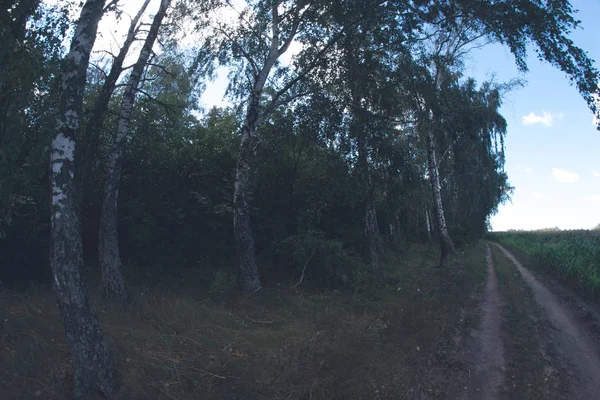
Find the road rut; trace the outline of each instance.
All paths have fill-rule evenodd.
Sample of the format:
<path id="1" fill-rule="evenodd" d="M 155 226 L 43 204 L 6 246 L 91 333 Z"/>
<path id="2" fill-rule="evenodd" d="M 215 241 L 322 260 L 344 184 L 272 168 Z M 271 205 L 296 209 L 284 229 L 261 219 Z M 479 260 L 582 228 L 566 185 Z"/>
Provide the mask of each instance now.
<path id="1" fill-rule="evenodd" d="M 483 300 L 481 304 L 481 324 L 478 330 L 473 335 L 476 340 L 475 348 L 471 352 L 471 361 L 474 366 L 472 379 L 463 399 L 476 400 L 495 400 L 500 399 L 501 386 L 504 380 L 505 362 L 505 355 L 503 341 L 500 334 L 502 319 L 502 302 L 499 292 L 497 278 L 490 249 L 488 245 L 487 250 L 487 258 L 488 277 Z"/>
<path id="2" fill-rule="evenodd" d="M 569 361 L 573 368 L 572 397 L 578 400 L 588 400 L 600 398 L 600 358 L 598 350 L 582 322 L 567 309 L 550 290 L 540 283 L 510 252 L 500 245 L 496 244 L 502 251 L 514 264 L 526 283 L 531 289 L 538 304 L 547 315 L 554 331 L 549 333 L 553 336 L 556 350 L 564 359 Z"/>

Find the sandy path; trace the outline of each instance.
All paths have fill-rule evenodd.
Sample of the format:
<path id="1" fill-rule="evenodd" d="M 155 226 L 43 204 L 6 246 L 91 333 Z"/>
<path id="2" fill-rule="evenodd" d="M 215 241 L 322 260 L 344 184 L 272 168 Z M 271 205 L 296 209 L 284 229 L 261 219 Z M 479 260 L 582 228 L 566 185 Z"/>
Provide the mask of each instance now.
<path id="1" fill-rule="evenodd" d="M 573 365 L 576 382 L 572 383 L 572 391 L 575 399 L 588 400 L 600 398 L 600 359 L 598 350 L 582 323 L 559 301 L 555 295 L 538 281 L 511 253 L 501 246 L 497 245 L 515 265 L 525 281 L 534 293 L 535 299 L 547 315 L 556 332 L 552 333 L 554 337 L 556 350 Z"/>
<path id="2" fill-rule="evenodd" d="M 487 260 L 488 276 L 484 298 L 481 304 L 481 327 L 473 334 L 476 341 L 475 347 L 471 353 L 472 361 L 474 365 L 472 379 L 464 398 L 471 400 L 479 399 L 484 400 L 494 400 L 499 398 L 500 388 L 504 379 L 505 362 L 503 341 L 500 335 L 502 318 L 502 304 L 498 288 L 498 282 L 490 250 L 487 246 Z"/>

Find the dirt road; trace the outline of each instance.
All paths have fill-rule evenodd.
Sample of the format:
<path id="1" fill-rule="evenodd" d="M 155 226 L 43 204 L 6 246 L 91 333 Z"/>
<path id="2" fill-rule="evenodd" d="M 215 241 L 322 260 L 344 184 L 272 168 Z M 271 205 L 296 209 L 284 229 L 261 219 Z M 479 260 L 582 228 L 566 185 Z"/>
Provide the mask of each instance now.
<path id="1" fill-rule="evenodd" d="M 502 310 L 502 303 L 499 292 L 497 278 L 490 248 L 487 247 L 487 263 L 488 275 L 485 292 L 481 304 L 481 325 L 472 335 L 473 340 L 469 341 L 467 352 L 473 366 L 472 378 L 462 397 L 465 400 L 493 400 L 499 398 L 501 386 L 504 380 L 505 365 L 504 344 L 501 336 Z"/>
<path id="2" fill-rule="evenodd" d="M 480 303 L 480 325 L 466 342 L 467 362 L 471 365 L 472 375 L 465 385 L 462 398 L 470 400 L 531 399 L 560 399 L 589 400 L 600 399 L 600 349 L 596 335 L 569 304 L 574 302 L 562 302 L 549 288 L 562 291 L 557 284 L 545 285 L 517 260 L 515 256 L 502 246 L 495 244 L 494 257 L 488 246 L 487 266 L 488 270 L 487 286 Z M 596 318 L 598 313 L 587 313 L 589 318 Z"/>
<path id="3" fill-rule="evenodd" d="M 508 251 L 504 247 L 497 245 L 512 262 L 532 292 L 537 304 L 545 313 L 550 326 L 545 327 L 546 333 L 550 338 L 559 357 L 574 369 L 569 374 L 571 378 L 569 398 L 580 400 L 600 399 L 600 361 L 599 350 L 584 323 L 545 286 Z"/>

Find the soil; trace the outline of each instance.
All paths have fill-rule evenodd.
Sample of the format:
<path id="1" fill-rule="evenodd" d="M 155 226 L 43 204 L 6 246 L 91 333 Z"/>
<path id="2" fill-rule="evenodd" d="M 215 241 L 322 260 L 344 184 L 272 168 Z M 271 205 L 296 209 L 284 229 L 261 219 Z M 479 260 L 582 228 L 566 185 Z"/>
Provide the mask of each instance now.
<path id="1" fill-rule="evenodd" d="M 579 318 L 571 309 L 561 302 L 557 296 L 544 285 L 507 250 L 503 246 L 497 245 L 512 262 L 532 292 L 537 304 L 546 315 L 549 325 L 544 330 L 549 340 L 553 343 L 553 347 L 557 354 L 573 368 L 569 371 L 564 372 L 569 375 L 571 391 L 566 398 L 584 400 L 599 398 L 600 382 L 600 353 L 594 341 L 593 333 L 589 331 L 587 323 Z M 579 298 L 576 302 L 580 303 Z M 591 313 L 592 316 L 597 313 Z"/>
<path id="2" fill-rule="evenodd" d="M 505 363 L 504 346 L 500 328 L 502 321 L 502 302 L 498 288 L 498 282 L 491 254 L 490 248 L 488 246 L 486 256 L 488 275 L 486 287 L 480 307 L 481 319 L 480 327 L 472 335 L 472 340 L 467 340 L 468 348 L 466 352 L 469 362 L 473 367 L 471 379 L 463 395 L 463 399 L 469 399 L 493 400 L 500 399 L 500 389 L 504 379 Z"/>

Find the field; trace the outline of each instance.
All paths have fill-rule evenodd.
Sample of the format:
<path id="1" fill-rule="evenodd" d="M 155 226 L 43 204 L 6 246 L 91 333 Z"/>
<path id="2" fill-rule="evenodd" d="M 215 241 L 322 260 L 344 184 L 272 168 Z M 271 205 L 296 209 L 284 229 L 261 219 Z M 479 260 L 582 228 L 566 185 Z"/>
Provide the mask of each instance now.
<path id="1" fill-rule="evenodd" d="M 546 232 L 502 232 L 489 234 L 489 239 L 502 243 L 527 257 L 531 265 L 564 279 L 573 287 L 597 299 L 600 294 L 600 231 L 576 230 L 578 231 Z"/>

